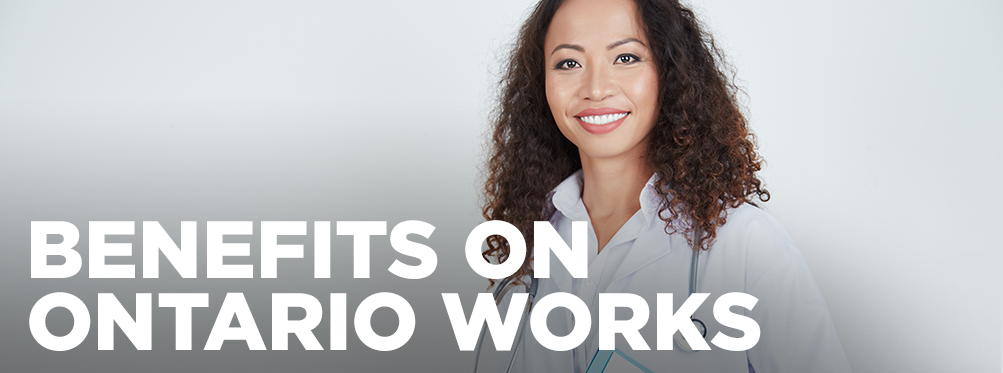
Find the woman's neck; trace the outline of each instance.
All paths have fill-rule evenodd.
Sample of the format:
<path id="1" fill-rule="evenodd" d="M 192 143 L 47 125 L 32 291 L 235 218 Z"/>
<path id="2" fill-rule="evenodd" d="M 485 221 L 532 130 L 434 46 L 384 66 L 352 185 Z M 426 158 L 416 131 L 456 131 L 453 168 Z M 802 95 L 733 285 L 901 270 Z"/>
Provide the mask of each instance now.
<path id="1" fill-rule="evenodd" d="M 646 164 L 640 155 L 629 155 L 607 158 L 593 158 L 582 153 L 583 179 L 583 191 L 582 198 L 587 210 L 599 243 L 600 252 L 611 238 L 630 217 L 640 209 L 639 196 L 653 172 Z"/>

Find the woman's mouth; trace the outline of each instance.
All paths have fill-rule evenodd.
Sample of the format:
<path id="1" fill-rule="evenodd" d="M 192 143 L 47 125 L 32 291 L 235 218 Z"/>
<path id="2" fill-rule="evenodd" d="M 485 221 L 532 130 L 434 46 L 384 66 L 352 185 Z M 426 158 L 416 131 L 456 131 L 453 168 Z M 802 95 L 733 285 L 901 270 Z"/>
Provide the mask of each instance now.
<path id="1" fill-rule="evenodd" d="M 624 112 L 624 113 L 611 114 L 601 115 L 595 115 L 579 117 L 579 119 L 587 123 L 595 125 L 605 125 L 625 117 L 628 113 Z"/>
<path id="2" fill-rule="evenodd" d="M 575 117 L 584 130 L 592 134 L 600 135 L 611 132 L 619 126 L 630 113 L 630 112 L 609 108 L 599 108 L 597 109 L 588 109 L 584 110 L 577 115 Z"/>

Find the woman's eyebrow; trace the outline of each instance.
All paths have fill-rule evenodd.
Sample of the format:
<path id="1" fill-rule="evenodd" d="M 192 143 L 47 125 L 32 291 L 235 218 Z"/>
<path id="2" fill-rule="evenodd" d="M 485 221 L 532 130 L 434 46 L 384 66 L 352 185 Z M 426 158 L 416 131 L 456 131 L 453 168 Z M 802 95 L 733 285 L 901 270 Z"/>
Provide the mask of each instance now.
<path id="1" fill-rule="evenodd" d="M 584 48 L 582 46 L 570 44 L 561 44 L 554 48 L 554 49 L 551 54 L 552 56 L 557 50 L 564 49 L 570 49 L 575 50 L 580 52 L 584 52 Z"/>
<path id="2" fill-rule="evenodd" d="M 646 47 L 646 45 L 638 39 L 634 38 L 627 38 L 615 42 L 608 45 L 607 49 L 610 50 L 619 46 L 632 42 L 636 42 Z"/>

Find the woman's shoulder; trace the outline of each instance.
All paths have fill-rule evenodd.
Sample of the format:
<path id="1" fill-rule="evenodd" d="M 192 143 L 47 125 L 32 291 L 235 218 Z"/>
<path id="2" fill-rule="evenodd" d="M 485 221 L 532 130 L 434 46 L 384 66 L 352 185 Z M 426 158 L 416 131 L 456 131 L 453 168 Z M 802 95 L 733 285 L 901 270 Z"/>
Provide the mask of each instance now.
<path id="1" fill-rule="evenodd" d="M 766 243 L 779 244 L 786 243 L 793 247 L 793 242 L 786 230 L 772 215 L 760 208 L 748 203 L 744 203 L 738 207 L 728 210 L 725 224 L 717 229 L 718 239 L 733 240 L 738 240 L 749 243 Z"/>
<path id="2" fill-rule="evenodd" d="M 754 348 L 748 351 L 749 360 L 757 371 L 850 371 L 823 297 L 803 257 L 784 227 L 766 211 L 748 204 L 729 210 L 726 224 L 718 229 L 718 240 L 710 251 L 721 250 L 734 256 L 722 256 L 719 260 L 737 259 L 744 268 L 744 292 L 757 298 L 757 303 L 746 315 L 756 321 L 763 331 L 762 337 Z M 793 351 L 802 351 L 806 357 L 792 360 L 776 359 Z"/>
<path id="3" fill-rule="evenodd" d="M 792 239 L 783 226 L 769 213 L 758 207 L 745 203 L 734 209 L 729 209 L 725 224 L 717 229 L 717 236 L 711 250 L 717 250 L 738 253 L 745 257 L 747 269 L 751 272 L 764 272 L 783 258 L 800 258 L 800 254 Z M 753 273 L 748 273 L 754 277 Z"/>

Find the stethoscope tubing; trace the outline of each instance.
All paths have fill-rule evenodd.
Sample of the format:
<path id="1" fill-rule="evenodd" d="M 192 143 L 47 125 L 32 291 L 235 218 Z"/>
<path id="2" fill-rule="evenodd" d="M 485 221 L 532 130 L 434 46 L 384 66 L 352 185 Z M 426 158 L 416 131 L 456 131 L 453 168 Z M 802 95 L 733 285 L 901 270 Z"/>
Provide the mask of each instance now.
<path id="1" fill-rule="evenodd" d="M 509 362 L 506 372 L 511 372 L 513 366 L 525 331 L 525 323 L 534 303 L 538 288 L 539 280 L 534 277 L 528 289 L 529 297 L 518 326 L 518 330 L 512 351 L 512 356 Z M 518 286 L 518 284 L 512 282 L 511 278 L 506 278 L 500 280 L 493 294 L 497 308 L 509 291 Z M 486 334 L 488 328 L 484 327 L 481 330 L 475 350 L 474 373 L 476 373 L 479 366 L 479 360 Z"/>

